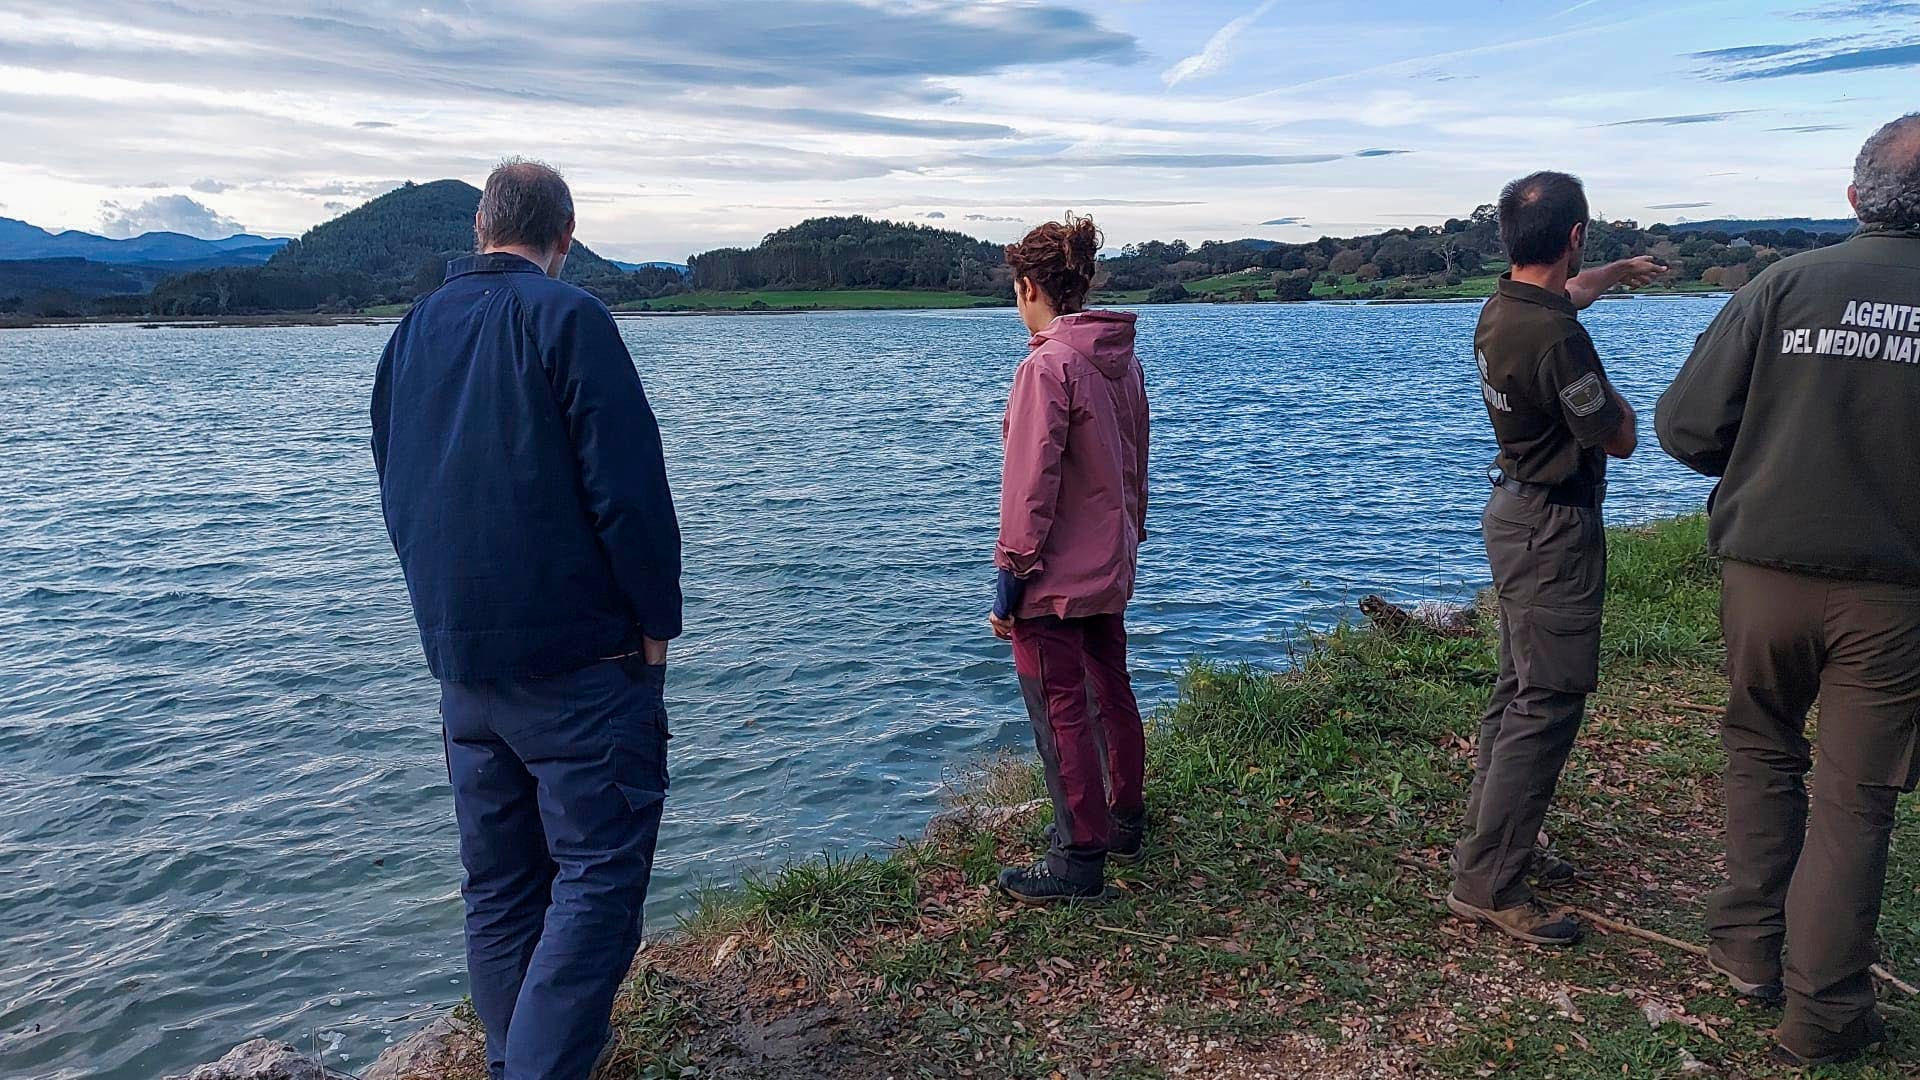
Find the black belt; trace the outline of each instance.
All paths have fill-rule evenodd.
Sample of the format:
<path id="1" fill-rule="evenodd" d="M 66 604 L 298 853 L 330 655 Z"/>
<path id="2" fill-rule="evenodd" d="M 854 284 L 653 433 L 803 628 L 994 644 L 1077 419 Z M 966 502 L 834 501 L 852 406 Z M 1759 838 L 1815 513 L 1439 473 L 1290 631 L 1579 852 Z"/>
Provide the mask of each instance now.
<path id="1" fill-rule="evenodd" d="M 1520 496 L 1529 498 L 1543 496 L 1546 504 L 1587 509 L 1599 509 L 1606 485 L 1569 481 L 1556 485 L 1548 485 L 1517 480 L 1495 471 L 1490 477 L 1495 486 Z"/>

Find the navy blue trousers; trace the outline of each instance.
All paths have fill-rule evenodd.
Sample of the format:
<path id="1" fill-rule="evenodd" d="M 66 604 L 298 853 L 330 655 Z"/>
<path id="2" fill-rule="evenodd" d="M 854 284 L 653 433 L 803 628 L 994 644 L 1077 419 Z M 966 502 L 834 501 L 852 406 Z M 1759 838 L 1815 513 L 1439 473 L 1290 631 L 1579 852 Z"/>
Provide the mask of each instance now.
<path id="1" fill-rule="evenodd" d="M 667 784 L 664 668 L 644 665 L 637 657 L 608 661 L 557 677 L 442 684 L 442 717 L 465 875 L 466 940 L 472 1000 L 486 1031 L 491 1080 L 586 1080 L 609 1037 L 610 1008 L 640 944 L 644 904 Z"/>

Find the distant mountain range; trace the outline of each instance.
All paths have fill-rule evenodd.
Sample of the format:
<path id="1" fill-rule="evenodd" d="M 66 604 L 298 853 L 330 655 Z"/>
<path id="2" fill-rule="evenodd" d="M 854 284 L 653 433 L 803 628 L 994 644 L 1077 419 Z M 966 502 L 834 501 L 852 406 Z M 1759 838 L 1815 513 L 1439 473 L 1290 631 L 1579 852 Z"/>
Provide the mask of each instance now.
<path id="1" fill-rule="evenodd" d="M 479 189 L 456 179 L 404 185 L 289 240 L 242 234 L 212 241 L 165 231 L 118 240 L 74 230 L 54 233 L 14 219 L 0 218 L 0 315 L 212 316 L 272 312 L 341 312 L 408 303 L 439 285 L 448 259 L 471 252 Z M 695 256 L 690 263 L 609 261 L 576 241 L 564 276 L 615 307 L 695 290 L 792 289 L 928 289 L 1003 294 L 1007 291 L 1000 247 L 970 236 L 921 225 L 843 217 L 812 219 L 768 235 L 757 247 L 720 249 Z M 1103 262 L 1111 290 L 1146 292 L 1215 274 L 1254 270 L 1306 279 L 1339 278 L 1342 286 L 1390 290 L 1389 281 L 1440 276 L 1463 277 L 1499 253 L 1489 207 L 1469 220 L 1449 221 L 1445 228 L 1391 230 L 1380 235 L 1297 245 L 1256 238 L 1227 243 L 1142 242 Z M 1634 232 L 1593 257 L 1650 249 L 1661 233 L 1674 235 L 1686 282 L 1704 281 L 1707 270 L 1725 274 L 1753 245 L 1727 251 L 1727 238 L 1753 232 L 1773 258 L 1851 233 L 1856 223 L 1838 218 L 1694 221 Z"/>
<path id="2" fill-rule="evenodd" d="M 1721 219 L 1680 223 L 1669 226 L 1670 233 L 1719 232 L 1736 235 L 1751 231 L 1772 231 L 1785 232 L 1792 229 L 1798 229 L 1815 235 L 1830 234 L 1852 234 L 1859 226 L 1859 221 L 1852 219 L 1785 218 L 1781 219 Z"/>
<path id="3" fill-rule="evenodd" d="M 264 263 L 289 241 L 284 238 L 270 238 L 245 233 L 211 241 L 175 232 L 151 232 L 127 239 L 115 239 L 75 230 L 54 233 L 20 220 L 0 217 L 0 260 L 83 259 L 103 264 L 192 263 L 200 265 L 246 265 Z"/>

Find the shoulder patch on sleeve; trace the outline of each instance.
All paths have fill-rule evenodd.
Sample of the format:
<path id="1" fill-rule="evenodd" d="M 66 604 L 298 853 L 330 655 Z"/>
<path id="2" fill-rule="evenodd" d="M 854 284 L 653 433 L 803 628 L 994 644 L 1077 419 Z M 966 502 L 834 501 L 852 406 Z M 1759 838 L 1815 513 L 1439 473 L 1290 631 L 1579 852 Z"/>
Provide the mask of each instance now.
<path id="1" fill-rule="evenodd" d="M 1607 396 L 1603 382 L 1597 374 L 1590 373 L 1564 388 L 1560 395 L 1567 407 L 1575 416 L 1587 417 L 1599 412 L 1607 402 Z"/>

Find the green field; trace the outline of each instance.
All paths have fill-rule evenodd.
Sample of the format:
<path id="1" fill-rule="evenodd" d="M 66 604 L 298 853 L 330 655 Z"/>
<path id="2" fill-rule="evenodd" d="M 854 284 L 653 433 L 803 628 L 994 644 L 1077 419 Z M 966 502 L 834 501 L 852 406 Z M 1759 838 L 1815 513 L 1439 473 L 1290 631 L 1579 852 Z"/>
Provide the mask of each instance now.
<path id="1" fill-rule="evenodd" d="M 1005 306 L 1005 302 L 972 294 L 942 291 L 894 290 L 760 290 L 727 292 L 696 292 L 621 305 L 617 310 L 627 312 L 744 311 L 879 310 L 946 309 Z"/>

